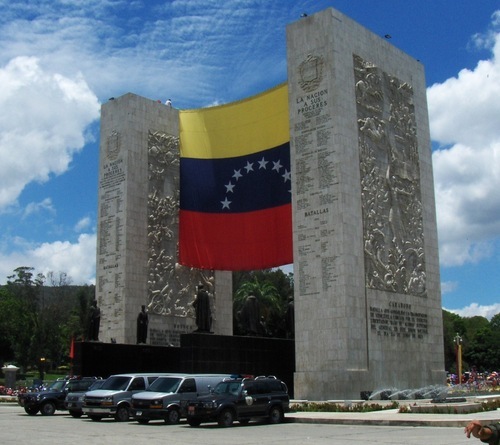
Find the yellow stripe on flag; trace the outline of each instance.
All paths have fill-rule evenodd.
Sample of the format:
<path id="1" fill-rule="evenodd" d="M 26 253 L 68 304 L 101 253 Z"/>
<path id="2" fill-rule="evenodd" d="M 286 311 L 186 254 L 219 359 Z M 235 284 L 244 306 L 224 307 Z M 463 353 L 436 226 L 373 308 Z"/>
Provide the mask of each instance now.
<path id="1" fill-rule="evenodd" d="M 255 153 L 281 145 L 289 141 L 288 87 L 286 83 L 247 99 L 220 106 L 191 110 L 181 110 L 179 114 L 180 128 L 180 151 L 181 157 L 204 159 L 229 158 Z"/>

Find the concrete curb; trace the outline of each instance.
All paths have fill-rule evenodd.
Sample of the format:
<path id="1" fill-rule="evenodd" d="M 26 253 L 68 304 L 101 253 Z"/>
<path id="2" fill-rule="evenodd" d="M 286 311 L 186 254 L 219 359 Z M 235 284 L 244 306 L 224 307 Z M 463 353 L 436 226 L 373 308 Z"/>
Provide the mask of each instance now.
<path id="1" fill-rule="evenodd" d="M 463 427 L 472 420 L 476 419 L 485 423 L 491 423 L 500 422 L 500 411 L 498 410 L 477 413 L 463 414 L 430 414 L 400 413 L 396 410 L 388 410 L 384 411 L 379 411 L 363 413 L 333 413 L 311 412 L 303 412 L 287 413 L 286 418 L 288 422 L 301 423 L 312 423 L 346 425 L 362 425 L 385 426 L 438 427 Z"/>

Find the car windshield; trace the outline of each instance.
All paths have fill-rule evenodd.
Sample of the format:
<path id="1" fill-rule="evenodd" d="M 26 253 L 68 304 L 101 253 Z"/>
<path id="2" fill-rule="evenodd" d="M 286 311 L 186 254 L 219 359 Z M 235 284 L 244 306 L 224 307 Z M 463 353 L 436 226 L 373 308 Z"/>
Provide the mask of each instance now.
<path id="1" fill-rule="evenodd" d="M 161 392 L 168 393 L 175 393 L 177 390 L 182 380 L 181 378 L 169 377 L 159 377 L 148 387 L 147 391 Z"/>
<path id="2" fill-rule="evenodd" d="M 125 390 L 127 387 L 131 379 L 131 377 L 121 376 L 112 376 L 107 379 L 101 387 L 101 389 L 106 390 Z"/>
<path id="3" fill-rule="evenodd" d="M 215 388 L 214 393 L 217 394 L 229 394 L 238 395 L 240 391 L 241 387 L 241 382 L 220 382 Z"/>
<path id="4" fill-rule="evenodd" d="M 100 389 L 103 385 L 105 381 L 106 380 L 98 380 L 93 383 L 92 384 L 89 388 L 89 390 L 91 390 Z"/>
<path id="5" fill-rule="evenodd" d="M 48 390 L 55 391 L 59 391 L 63 388 L 66 383 L 66 381 L 56 381 L 48 387 Z"/>

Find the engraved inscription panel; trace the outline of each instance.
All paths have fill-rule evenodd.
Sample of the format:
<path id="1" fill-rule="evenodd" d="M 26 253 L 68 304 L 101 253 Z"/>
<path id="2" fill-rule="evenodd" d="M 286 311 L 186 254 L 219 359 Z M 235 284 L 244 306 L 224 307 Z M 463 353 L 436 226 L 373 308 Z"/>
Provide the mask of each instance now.
<path id="1" fill-rule="evenodd" d="M 293 122 L 293 138 L 291 142 L 295 151 L 295 189 L 296 211 L 301 213 L 300 222 L 297 226 L 296 251 L 298 255 L 296 263 L 300 295 L 315 295 L 328 290 L 336 283 L 338 274 L 336 264 L 337 256 L 332 256 L 333 230 L 333 205 L 337 199 L 335 189 L 338 185 L 338 178 L 334 162 L 335 151 L 331 144 L 334 134 L 331 116 L 329 111 L 330 91 L 322 85 L 324 77 L 324 60 L 322 56 L 310 54 L 297 67 L 299 84 L 301 92 L 292 99 L 294 117 Z"/>
<path id="2" fill-rule="evenodd" d="M 422 339 L 428 335 L 428 317 L 426 313 L 417 311 L 413 309 L 411 304 L 398 303 L 391 301 L 388 307 L 374 306 L 370 306 L 370 331 L 380 337 L 387 338 L 416 339 Z"/>
<path id="3" fill-rule="evenodd" d="M 99 186 L 99 237 L 97 257 L 98 265 L 101 272 L 98 277 L 97 287 L 99 295 L 107 295 L 107 301 L 114 317 L 119 318 L 122 314 L 122 307 L 120 303 L 124 281 L 123 271 L 124 267 L 124 224 L 125 216 L 124 201 L 126 177 L 123 155 L 121 151 L 121 134 L 114 130 L 106 139 L 104 150 L 106 155 L 101 172 Z"/>

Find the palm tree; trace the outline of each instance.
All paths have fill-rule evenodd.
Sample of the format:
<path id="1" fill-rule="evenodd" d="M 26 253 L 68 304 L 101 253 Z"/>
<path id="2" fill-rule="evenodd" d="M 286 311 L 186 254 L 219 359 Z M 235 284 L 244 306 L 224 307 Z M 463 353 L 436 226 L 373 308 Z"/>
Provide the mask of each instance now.
<path id="1" fill-rule="evenodd" d="M 276 287 L 268 281 L 260 281 L 255 275 L 252 280 L 243 282 L 238 289 L 235 294 L 233 302 L 233 306 L 235 325 L 235 333 L 244 333 L 244 327 L 238 324 L 239 316 L 248 297 L 252 295 L 256 297 L 258 303 L 261 319 L 265 324 L 272 318 L 281 317 L 283 313 L 280 294 Z"/>

